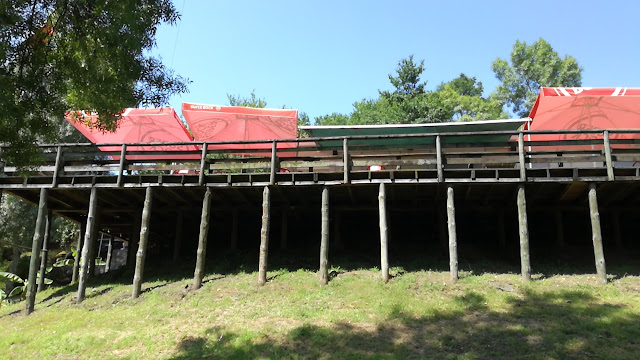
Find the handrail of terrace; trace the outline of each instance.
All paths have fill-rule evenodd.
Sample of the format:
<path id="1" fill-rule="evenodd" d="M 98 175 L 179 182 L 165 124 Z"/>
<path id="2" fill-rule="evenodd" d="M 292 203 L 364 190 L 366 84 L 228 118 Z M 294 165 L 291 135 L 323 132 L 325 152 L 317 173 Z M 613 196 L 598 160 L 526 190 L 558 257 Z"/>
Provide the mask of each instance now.
<path id="1" fill-rule="evenodd" d="M 635 167 L 640 161 L 640 130 L 635 129 L 584 130 L 489 131 L 416 134 L 360 135 L 245 141 L 149 143 L 72 143 L 38 145 L 45 150 L 42 164 L 33 168 L 31 173 L 20 172 L 19 168 L 1 161 L 2 150 L 7 145 L 0 145 L 0 187 L 18 187 L 30 182 L 15 180 L 25 175 L 29 178 L 51 178 L 50 186 L 55 187 L 62 183 L 70 186 L 83 177 L 116 177 L 115 186 L 124 186 L 130 177 L 149 174 L 174 175 L 198 178 L 196 184 L 202 186 L 209 183 L 211 177 L 253 173 L 267 175 L 269 184 L 278 183 L 283 173 L 341 173 L 343 182 L 348 183 L 363 178 L 356 176 L 353 180 L 351 175 L 368 172 L 371 181 L 370 167 L 374 166 L 388 172 L 415 171 L 418 180 L 418 171 L 433 174 L 433 181 L 445 181 L 445 173 L 472 169 L 472 178 L 475 171 L 496 169 L 496 179 L 500 175 L 498 171 L 517 171 L 519 176 L 508 175 L 520 181 L 527 181 L 527 172 L 536 169 L 546 169 L 591 167 L 606 169 L 606 181 L 614 181 L 616 168 Z M 171 159 L 168 155 L 197 155 L 198 159 L 182 160 Z M 190 145 L 194 150 L 165 150 L 169 147 Z M 414 141 L 400 146 L 392 142 L 403 139 Z M 295 144 L 295 146 L 279 148 L 277 144 Z M 176 170 L 188 170 L 188 174 L 176 174 Z M 469 137 L 474 137 L 474 141 L 464 141 Z M 110 148 L 102 152 L 96 148 Z M 572 138 L 556 140 L 561 136 Z"/>

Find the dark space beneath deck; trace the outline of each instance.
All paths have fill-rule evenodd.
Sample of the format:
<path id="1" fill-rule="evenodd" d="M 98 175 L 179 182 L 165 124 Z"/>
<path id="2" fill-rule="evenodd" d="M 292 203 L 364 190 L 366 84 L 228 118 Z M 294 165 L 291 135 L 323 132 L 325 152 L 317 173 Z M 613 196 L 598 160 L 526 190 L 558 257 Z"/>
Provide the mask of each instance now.
<path id="1" fill-rule="evenodd" d="M 564 273 L 569 271 L 593 273 L 593 246 L 588 204 L 588 184 L 583 182 L 563 183 L 527 183 L 526 192 L 532 266 L 534 272 Z M 461 271 L 518 272 L 520 263 L 518 226 L 516 202 L 517 185 L 509 183 L 479 184 L 454 184 L 459 261 Z M 447 218 L 445 205 L 447 184 L 387 184 L 387 205 L 389 213 L 389 259 L 391 267 L 397 266 L 409 270 L 448 270 Z M 320 245 L 322 186 L 277 186 L 272 186 L 269 252 L 269 269 L 287 268 L 292 269 L 302 268 L 317 269 Z M 380 240 L 378 206 L 378 184 L 330 186 L 330 264 L 345 269 L 380 266 Z M 212 188 L 213 193 L 207 252 L 209 266 L 221 261 L 227 262 L 230 268 L 242 267 L 246 271 L 257 270 L 260 239 L 263 188 L 259 187 L 227 188 Z M 158 187 L 154 189 L 147 262 L 163 262 L 173 259 L 178 219 L 181 215 L 183 221 L 179 247 L 180 259 L 191 266 L 195 261 L 204 187 Z M 608 272 L 619 275 L 640 273 L 640 243 L 637 239 L 637 226 L 640 222 L 640 184 L 633 182 L 598 183 L 597 193 Z M 100 188 L 98 192 L 99 229 L 130 240 L 140 232 L 140 218 L 145 195 L 145 188 Z M 55 213 L 80 222 L 85 219 L 89 203 L 89 189 L 54 188 L 49 191 L 49 207 Z M 12 193 L 34 203 L 38 202 L 39 189 L 12 190 Z"/>

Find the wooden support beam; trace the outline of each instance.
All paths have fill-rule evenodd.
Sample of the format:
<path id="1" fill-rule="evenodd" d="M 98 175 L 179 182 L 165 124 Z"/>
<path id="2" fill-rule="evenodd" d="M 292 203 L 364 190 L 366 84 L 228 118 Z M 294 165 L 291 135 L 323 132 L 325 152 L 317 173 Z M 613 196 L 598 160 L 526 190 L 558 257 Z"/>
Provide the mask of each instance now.
<path id="1" fill-rule="evenodd" d="M 448 187 L 447 192 L 447 210 L 448 228 L 449 248 L 450 270 L 450 276 L 452 281 L 456 281 L 458 278 L 458 263 L 457 240 L 456 225 L 455 218 L 455 214 L 454 191 L 452 187 Z"/>
<path id="2" fill-rule="evenodd" d="M 328 282 L 328 261 L 329 239 L 329 191 L 328 187 L 324 187 L 322 191 L 321 216 L 321 235 L 320 258 L 320 269 L 319 267 L 320 283 L 322 285 L 326 285 Z"/>
<path id="3" fill-rule="evenodd" d="M 610 143 L 610 138 L 609 131 L 605 130 L 603 134 L 604 145 L 605 157 L 605 163 L 607 171 L 607 181 L 614 181 L 615 179 L 613 167 L 612 155 Z"/>
<path id="4" fill-rule="evenodd" d="M 48 244 L 50 237 L 51 229 L 52 213 L 50 209 L 47 212 L 45 222 L 45 229 L 43 243 L 42 248 L 40 270 L 40 278 L 38 279 L 37 292 L 41 292 L 44 288 L 44 281 L 46 273 L 47 264 L 48 258 Z"/>
<path id="5" fill-rule="evenodd" d="M 524 184 L 518 184 L 517 200 L 518 216 L 519 230 L 521 265 L 521 273 L 524 281 L 531 281 L 531 276 L 530 258 L 529 249 L 529 241 L 528 224 L 526 208 L 525 188 Z"/>
<path id="6" fill-rule="evenodd" d="M 558 248 L 562 249 L 565 247 L 564 232 L 564 226 L 563 215 L 561 210 L 556 210 L 555 213 L 556 235 L 556 244 Z"/>
<path id="7" fill-rule="evenodd" d="M 107 256 L 105 262 L 105 273 L 109 272 L 111 267 L 112 253 L 113 248 L 114 234 L 110 233 L 112 234 L 109 234 L 109 239 L 107 252 Z"/>
<path id="8" fill-rule="evenodd" d="M 78 282 L 78 273 L 80 265 L 80 261 L 84 240 L 83 232 L 86 226 L 86 219 L 80 222 L 80 227 L 78 232 L 78 236 L 76 248 L 76 253 L 74 257 L 74 262 L 72 272 L 72 277 L 71 284 Z"/>
<path id="9" fill-rule="evenodd" d="M 607 283 L 606 267 L 603 249 L 601 229 L 600 219 L 597 200 L 596 185 L 594 182 L 589 185 L 589 192 L 588 194 L 590 214 L 592 230 L 592 235 L 596 267 L 598 279 L 600 283 L 605 284 Z"/>
<path id="10" fill-rule="evenodd" d="M 123 144 L 121 148 L 119 166 L 116 184 L 117 184 L 117 187 L 122 187 L 123 185 L 123 180 L 124 170 L 126 162 L 126 149 L 127 145 Z"/>
<path id="11" fill-rule="evenodd" d="M 258 285 L 263 286 L 267 280 L 267 263 L 269 239 L 270 223 L 270 205 L 271 197 L 270 188 L 266 185 L 263 191 L 262 214 L 261 239 L 259 257 L 259 264 Z"/>
<path id="12" fill-rule="evenodd" d="M 26 315 L 28 315 L 34 311 L 35 300 L 36 296 L 36 282 L 38 267 L 38 255 L 40 251 L 44 237 L 46 220 L 45 218 L 48 211 L 47 206 L 47 201 L 48 189 L 42 187 L 40 194 L 37 219 L 32 244 L 32 253 L 30 263 L 26 293 Z"/>
<path id="13" fill-rule="evenodd" d="M 93 233 L 91 236 L 92 241 L 89 244 L 90 248 L 89 249 L 89 255 L 90 255 L 89 259 L 87 277 L 89 280 L 95 276 L 95 263 L 97 256 L 98 251 L 96 251 L 96 243 L 99 235 L 99 231 L 101 226 L 101 213 L 100 209 L 97 209 L 95 217 L 93 229 Z"/>
<path id="14" fill-rule="evenodd" d="M 96 217 L 98 201 L 97 194 L 97 188 L 93 187 L 90 194 L 89 209 L 86 222 L 86 226 L 84 236 L 84 241 L 80 258 L 80 266 L 78 278 L 79 278 L 78 285 L 78 293 L 76 297 L 77 304 L 84 301 L 88 277 L 89 262 L 91 261 L 90 257 L 91 244 L 96 240 L 91 237 L 95 235 L 94 229 L 96 226 Z"/>
<path id="15" fill-rule="evenodd" d="M 196 265 L 194 273 L 193 288 L 197 290 L 202 286 L 202 280 L 204 276 L 204 272 L 209 226 L 212 191 L 210 187 L 207 187 L 203 199 L 199 235 L 197 253 Z"/>
<path id="16" fill-rule="evenodd" d="M 346 138 L 344 139 L 343 140 L 343 158 L 344 184 L 349 184 L 350 182 L 350 176 L 351 168 L 349 151 L 348 144 L 348 139 Z"/>
<path id="17" fill-rule="evenodd" d="M 183 230 L 184 214 L 181 210 L 176 213 L 176 223 L 174 240 L 173 253 L 172 260 L 174 264 L 178 263 L 180 259 L 180 255 L 182 242 L 182 234 Z"/>
<path id="18" fill-rule="evenodd" d="M 232 211 L 232 220 L 231 227 L 232 225 L 231 234 L 230 250 L 235 252 L 237 250 L 238 244 L 239 219 L 239 209 L 238 207 L 234 207 Z"/>
<path id="19" fill-rule="evenodd" d="M 58 180 L 60 175 L 62 175 L 64 167 L 62 146 L 58 146 L 57 149 L 55 164 L 53 177 L 51 186 L 54 188 L 58 186 Z"/>
<path id="20" fill-rule="evenodd" d="M 379 193 L 378 197 L 379 207 L 379 222 L 380 234 L 381 256 L 381 268 L 382 278 L 385 283 L 389 281 L 390 276 L 389 275 L 388 250 L 388 217 L 386 203 L 386 197 L 385 184 L 381 183 L 379 186 Z"/>
<path id="21" fill-rule="evenodd" d="M 136 263 L 133 281 L 132 298 L 136 298 L 140 296 L 143 279 L 144 266 L 146 255 L 146 251 L 149 235 L 149 230 L 151 215 L 151 211 L 153 196 L 153 187 L 147 187 L 141 220 L 140 234 L 138 248 L 136 255 Z"/>
<path id="22" fill-rule="evenodd" d="M 521 131 L 518 135 L 518 153 L 519 157 L 520 175 L 520 181 L 526 181 L 526 169 L 525 156 L 524 141 L 524 137 L 522 132 Z"/>
<path id="23" fill-rule="evenodd" d="M 284 250 L 285 249 L 287 249 L 288 241 L 288 206 L 285 206 L 285 207 L 282 211 L 281 227 L 280 248 Z"/>
<path id="24" fill-rule="evenodd" d="M 199 186 L 204 186 L 205 182 L 206 159 L 207 158 L 208 146 L 206 142 L 205 141 L 202 145 L 201 159 L 200 168 L 199 180 L 198 182 Z"/>
<path id="25" fill-rule="evenodd" d="M 279 169 L 277 153 L 277 142 L 273 140 L 271 153 L 270 172 L 270 179 L 269 184 L 271 185 L 275 185 L 276 183 L 276 173 L 277 173 Z"/>
<path id="26" fill-rule="evenodd" d="M 442 152 L 441 139 L 440 135 L 436 135 L 436 156 L 437 176 L 438 182 L 444 182 L 443 161 L 443 156 Z"/>

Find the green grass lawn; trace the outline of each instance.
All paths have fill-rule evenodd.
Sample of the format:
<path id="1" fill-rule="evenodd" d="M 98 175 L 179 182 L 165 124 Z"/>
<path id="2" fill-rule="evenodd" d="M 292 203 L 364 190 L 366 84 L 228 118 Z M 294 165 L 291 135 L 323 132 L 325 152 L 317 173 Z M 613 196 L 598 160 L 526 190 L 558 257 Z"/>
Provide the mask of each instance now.
<path id="1" fill-rule="evenodd" d="M 539 276 L 529 284 L 523 284 L 518 275 L 464 272 L 456 284 L 449 281 L 448 273 L 437 271 L 406 271 L 393 267 L 394 279 L 383 285 L 377 269 L 339 270 L 327 286 L 319 286 L 316 273 L 306 270 L 281 270 L 268 272 L 271 279 L 264 287 L 257 287 L 257 273 L 237 271 L 232 274 L 207 273 L 203 288 L 195 292 L 186 287 L 190 282 L 190 271 L 186 269 L 177 275 L 168 270 L 150 269 L 140 299 L 131 299 L 130 273 L 95 278 L 88 289 L 86 301 L 77 306 L 72 300 L 76 286 L 49 289 L 38 295 L 35 312 L 27 317 L 22 314 L 24 303 L 0 307 L 0 358 L 38 359 L 43 358 L 74 359 L 78 358 L 185 359 L 207 358 L 222 359 L 571 359 L 579 358 L 634 359 L 640 358 L 640 278 L 636 276 L 619 277 L 606 285 L 597 285 L 595 275 Z"/>

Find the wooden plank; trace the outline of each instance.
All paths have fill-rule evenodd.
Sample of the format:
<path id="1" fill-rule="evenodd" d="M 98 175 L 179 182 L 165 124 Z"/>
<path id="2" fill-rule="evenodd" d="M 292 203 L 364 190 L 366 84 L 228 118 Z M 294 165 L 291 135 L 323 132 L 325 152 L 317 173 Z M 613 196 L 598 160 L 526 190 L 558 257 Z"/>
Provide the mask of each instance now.
<path id="1" fill-rule="evenodd" d="M 58 146 L 57 149 L 54 171 L 52 182 L 52 188 L 53 188 L 57 187 L 58 183 L 58 178 L 63 174 L 64 164 L 63 155 L 63 151 L 61 146 Z"/>
<path id="2" fill-rule="evenodd" d="M 447 215 L 449 247 L 450 273 L 450 277 L 452 281 L 456 281 L 458 278 L 458 263 L 457 240 L 456 228 L 455 213 L 454 191 L 452 187 L 447 187 Z"/>
<path id="3" fill-rule="evenodd" d="M 267 280 L 267 263 L 269 239 L 270 225 L 270 208 L 271 194 L 269 186 L 265 186 L 263 192 L 262 215 L 261 238 L 259 256 L 259 264 L 258 285 L 263 286 Z"/>
<path id="4" fill-rule="evenodd" d="M 328 187 L 324 187 L 322 191 L 321 218 L 321 235 L 320 258 L 320 266 L 319 270 L 320 284 L 325 286 L 328 282 L 328 262 L 329 240 L 329 191 Z"/>
<path id="5" fill-rule="evenodd" d="M 612 158 L 610 141 L 609 136 L 609 131 L 605 129 L 603 136 L 604 143 L 605 159 L 605 163 L 607 170 L 607 175 L 608 181 L 614 181 L 615 179 L 613 168 L 613 163 Z"/>
<path id="6" fill-rule="evenodd" d="M 84 241 L 80 258 L 81 259 L 80 263 L 78 287 L 78 292 L 76 298 L 76 302 L 79 303 L 83 301 L 85 297 L 87 283 L 90 258 L 91 243 L 95 241 L 95 239 L 91 237 L 95 235 L 96 217 L 98 201 L 97 194 L 97 188 L 93 187 L 90 192 L 89 209 L 87 217 L 84 237 Z"/>
<path id="7" fill-rule="evenodd" d="M 141 222 L 139 242 L 136 257 L 135 269 L 133 281 L 132 298 L 137 298 L 141 293 L 142 282 L 143 282 L 144 265 L 146 257 L 146 251 L 149 235 L 149 230 L 152 208 L 153 192 L 153 188 L 149 186 L 146 189 L 145 199 L 143 207 Z"/>
<path id="8" fill-rule="evenodd" d="M 518 216 L 520 244 L 521 270 L 522 277 L 524 281 L 531 281 L 531 273 L 529 249 L 529 241 L 528 224 L 526 208 L 525 188 L 524 184 L 518 184 L 517 200 Z"/>
<path id="9" fill-rule="evenodd" d="M 126 157 L 126 150 L 127 144 L 123 144 L 121 149 L 120 160 L 118 170 L 117 180 L 116 182 L 118 187 L 122 187 L 123 181 L 123 174 L 125 169 Z"/>
<path id="10" fill-rule="evenodd" d="M 277 153 L 277 142 L 273 140 L 271 153 L 270 172 L 270 178 L 269 183 L 270 185 L 274 185 L 277 183 L 276 178 L 276 173 L 279 172 L 279 167 Z"/>
<path id="11" fill-rule="evenodd" d="M 521 131 L 518 135 L 518 154 L 519 158 L 520 174 L 520 180 L 522 181 L 526 181 L 526 171 L 524 143 L 524 137 L 522 132 Z"/>
<path id="12" fill-rule="evenodd" d="M 195 272 L 194 270 L 193 289 L 199 289 L 202 285 L 202 280 L 204 276 L 204 271 L 206 254 L 208 238 L 210 217 L 210 213 L 212 193 L 211 188 L 207 186 L 202 203 L 202 208 L 200 226 L 197 254 Z"/>
<path id="13" fill-rule="evenodd" d="M 590 183 L 588 197 L 591 222 L 595 261 L 598 280 L 601 284 L 606 284 L 607 280 L 606 267 L 603 249 L 601 229 L 600 219 L 598 207 L 596 188 L 596 183 Z"/>
<path id="14" fill-rule="evenodd" d="M 203 186 L 205 182 L 205 175 L 207 156 L 208 147 L 206 142 L 204 142 L 202 146 L 201 157 L 200 165 L 199 170 L 200 171 L 199 176 L 198 185 Z"/>
<path id="15" fill-rule="evenodd" d="M 436 136 L 436 156 L 437 176 L 438 182 L 443 182 L 444 180 L 443 165 L 444 165 L 442 152 L 441 140 L 441 139 L 440 135 Z"/>
<path id="16" fill-rule="evenodd" d="M 26 293 L 26 315 L 31 314 L 34 310 L 36 294 L 36 283 L 38 267 L 38 255 L 42 246 L 43 239 L 45 235 L 46 215 L 48 211 L 47 206 L 47 201 L 48 189 L 42 188 L 40 192 L 38 211 L 34 234 L 32 244 L 32 252 L 31 254 Z"/>
<path id="17" fill-rule="evenodd" d="M 379 207 L 379 222 L 380 234 L 381 256 L 381 270 L 382 278 L 385 283 L 389 281 L 390 277 L 389 274 L 388 251 L 388 217 L 386 205 L 386 195 L 385 184 L 381 183 L 379 186 L 379 193 L 378 197 Z"/>

